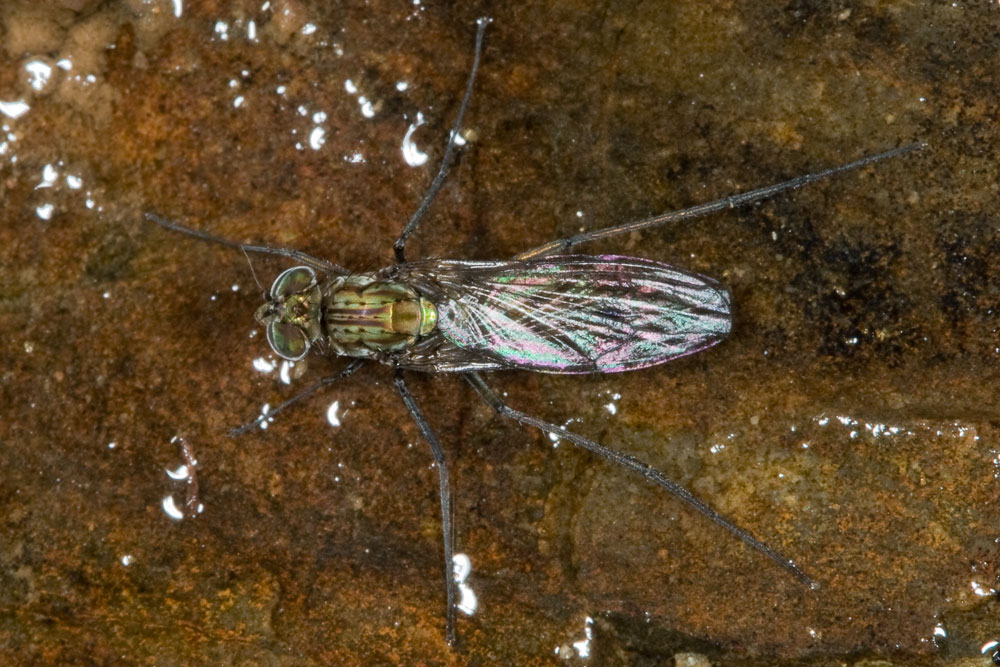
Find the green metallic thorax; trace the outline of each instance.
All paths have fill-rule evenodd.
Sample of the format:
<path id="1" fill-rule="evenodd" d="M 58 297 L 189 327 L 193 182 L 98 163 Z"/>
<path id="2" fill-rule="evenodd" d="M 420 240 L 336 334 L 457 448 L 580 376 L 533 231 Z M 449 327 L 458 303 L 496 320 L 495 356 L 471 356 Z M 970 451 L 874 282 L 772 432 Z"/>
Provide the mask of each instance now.
<path id="1" fill-rule="evenodd" d="M 372 281 L 370 277 L 358 276 L 327 288 L 323 302 L 323 314 L 328 344 L 339 354 L 358 357 L 370 357 L 382 352 L 392 352 L 407 348 L 415 343 L 418 337 L 433 332 L 437 321 L 437 311 L 431 302 L 421 297 L 411 288 L 401 283 Z"/>

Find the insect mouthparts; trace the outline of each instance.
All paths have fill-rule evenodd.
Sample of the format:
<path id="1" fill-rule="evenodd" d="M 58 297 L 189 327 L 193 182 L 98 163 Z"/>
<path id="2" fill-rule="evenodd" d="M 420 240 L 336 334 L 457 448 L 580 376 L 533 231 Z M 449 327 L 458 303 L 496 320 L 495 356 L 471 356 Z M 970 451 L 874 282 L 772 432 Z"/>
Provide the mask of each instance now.
<path id="1" fill-rule="evenodd" d="M 276 317 L 276 305 L 273 301 L 268 300 L 257 309 L 254 316 L 256 322 L 261 325 L 266 325 Z"/>

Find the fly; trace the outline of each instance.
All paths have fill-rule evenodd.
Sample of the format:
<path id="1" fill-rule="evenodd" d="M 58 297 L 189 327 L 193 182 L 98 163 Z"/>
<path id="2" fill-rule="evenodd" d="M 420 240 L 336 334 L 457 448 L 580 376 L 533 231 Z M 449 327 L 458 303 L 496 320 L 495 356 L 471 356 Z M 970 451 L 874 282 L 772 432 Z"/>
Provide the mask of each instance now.
<path id="1" fill-rule="evenodd" d="M 460 374 L 497 414 L 569 441 L 664 488 L 810 588 L 819 587 L 796 563 L 737 525 L 677 483 L 640 460 L 508 406 L 484 380 L 481 372 L 511 369 L 563 374 L 614 373 L 646 368 L 711 347 L 729 335 L 732 320 L 729 290 L 712 278 L 648 259 L 607 255 L 565 254 L 577 245 L 745 205 L 806 184 L 922 148 L 923 144 L 912 144 L 762 188 L 645 219 L 555 240 L 524 252 L 509 260 L 485 261 L 430 259 L 407 261 L 404 247 L 444 182 L 471 95 L 489 19 L 479 19 L 470 75 L 442 161 L 429 190 L 393 245 L 395 263 L 374 273 L 360 274 L 294 249 L 230 241 L 148 213 L 144 217 L 170 230 L 243 251 L 281 256 L 297 263 L 277 276 L 256 316 L 274 353 L 290 361 L 304 358 L 311 350 L 329 358 L 346 357 L 351 361 L 335 373 L 234 432 L 243 433 L 318 389 L 351 375 L 369 359 L 393 367 L 395 387 L 430 448 L 438 471 L 446 587 L 446 639 L 454 644 L 456 595 L 450 485 L 444 451 L 405 382 L 405 371 Z"/>

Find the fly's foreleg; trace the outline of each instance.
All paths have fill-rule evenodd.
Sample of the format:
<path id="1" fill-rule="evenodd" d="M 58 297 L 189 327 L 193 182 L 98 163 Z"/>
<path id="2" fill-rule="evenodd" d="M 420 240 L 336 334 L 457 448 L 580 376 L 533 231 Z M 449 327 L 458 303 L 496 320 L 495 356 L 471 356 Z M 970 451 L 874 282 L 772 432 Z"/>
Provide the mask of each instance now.
<path id="1" fill-rule="evenodd" d="M 271 420 L 274 416 L 311 395 L 318 390 L 353 374 L 364 364 L 364 359 L 356 359 L 335 375 L 323 378 L 273 409 L 268 410 L 249 423 L 230 429 L 229 433 L 231 437 L 242 435 L 266 421 Z"/>

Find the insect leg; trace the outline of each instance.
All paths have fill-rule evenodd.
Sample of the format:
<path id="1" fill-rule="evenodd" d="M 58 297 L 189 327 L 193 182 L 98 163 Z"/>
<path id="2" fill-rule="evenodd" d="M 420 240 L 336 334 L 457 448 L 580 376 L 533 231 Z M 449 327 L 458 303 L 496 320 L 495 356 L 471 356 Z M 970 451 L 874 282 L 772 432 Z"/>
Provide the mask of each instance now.
<path id="1" fill-rule="evenodd" d="M 248 252 L 277 255 L 295 260 L 327 274 L 340 275 L 346 275 L 350 273 L 347 269 L 323 259 L 314 257 L 306 253 L 292 249 L 280 247 L 246 244 L 219 237 L 200 230 L 193 229 L 162 217 L 152 212 L 145 212 L 144 217 L 148 220 L 154 222 L 167 229 L 178 232 L 203 240 Z"/>
<path id="2" fill-rule="evenodd" d="M 509 407 L 502 400 L 476 373 L 467 372 L 463 374 L 484 401 L 500 415 L 565 439 L 612 462 L 623 466 L 641 475 L 665 489 L 729 532 L 750 547 L 756 550 L 783 568 L 802 583 L 814 589 L 819 585 L 808 576 L 790 559 L 782 555 L 732 522 L 682 486 L 668 478 L 658 470 L 631 456 L 609 448 L 565 429 Z"/>
<path id="3" fill-rule="evenodd" d="M 429 444 L 438 469 L 439 481 L 439 493 L 442 521 L 442 528 L 444 548 L 446 595 L 447 606 L 446 613 L 446 639 L 449 645 L 454 645 L 456 640 L 455 623 L 455 590 L 456 586 L 454 572 L 454 535 L 451 517 L 452 513 L 449 478 L 443 451 L 436 435 L 424 417 L 412 395 L 405 384 L 401 370 L 397 369 L 394 380 L 396 388 L 425 439 Z"/>
<path id="4" fill-rule="evenodd" d="M 478 26 L 474 50 L 474 57 L 466 88 L 453 129 L 450 134 L 439 170 L 418 208 L 411 217 L 393 245 L 396 262 L 401 265 L 406 262 L 404 249 L 407 239 L 416 229 L 422 217 L 425 213 L 443 184 L 449 170 L 451 157 L 453 152 L 456 139 L 461 129 L 465 112 L 472 94 L 474 81 L 478 70 L 482 48 L 484 33 L 487 25 L 492 21 L 488 18 L 480 18 L 476 21 Z"/>
<path id="5" fill-rule="evenodd" d="M 272 409 L 261 415 L 251 422 L 242 425 L 229 430 L 229 436 L 234 437 L 241 435 L 258 426 L 266 420 L 269 420 L 292 405 L 311 395 L 319 389 L 351 375 L 359 369 L 364 363 L 364 359 L 356 359 L 335 375 L 323 378 L 294 396 Z"/>
<path id="6" fill-rule="evenodd" d="M 624 224 L 591 231 L 552 241 L 518 254 L 514 258 L 523 260 L 565 251 L 572 247 L 582 243 L 603 239 L 676 221 L 694 219 L 718 211 L 742 206 L 768 198 L 784 191 L 798 188 L 809 183 L 880 161 L 920 150 L 927 145 L 922 143 L 916 143 L 866 157 L 832 168 L 794 178 L 786 181 L 679 210 Z"/>

